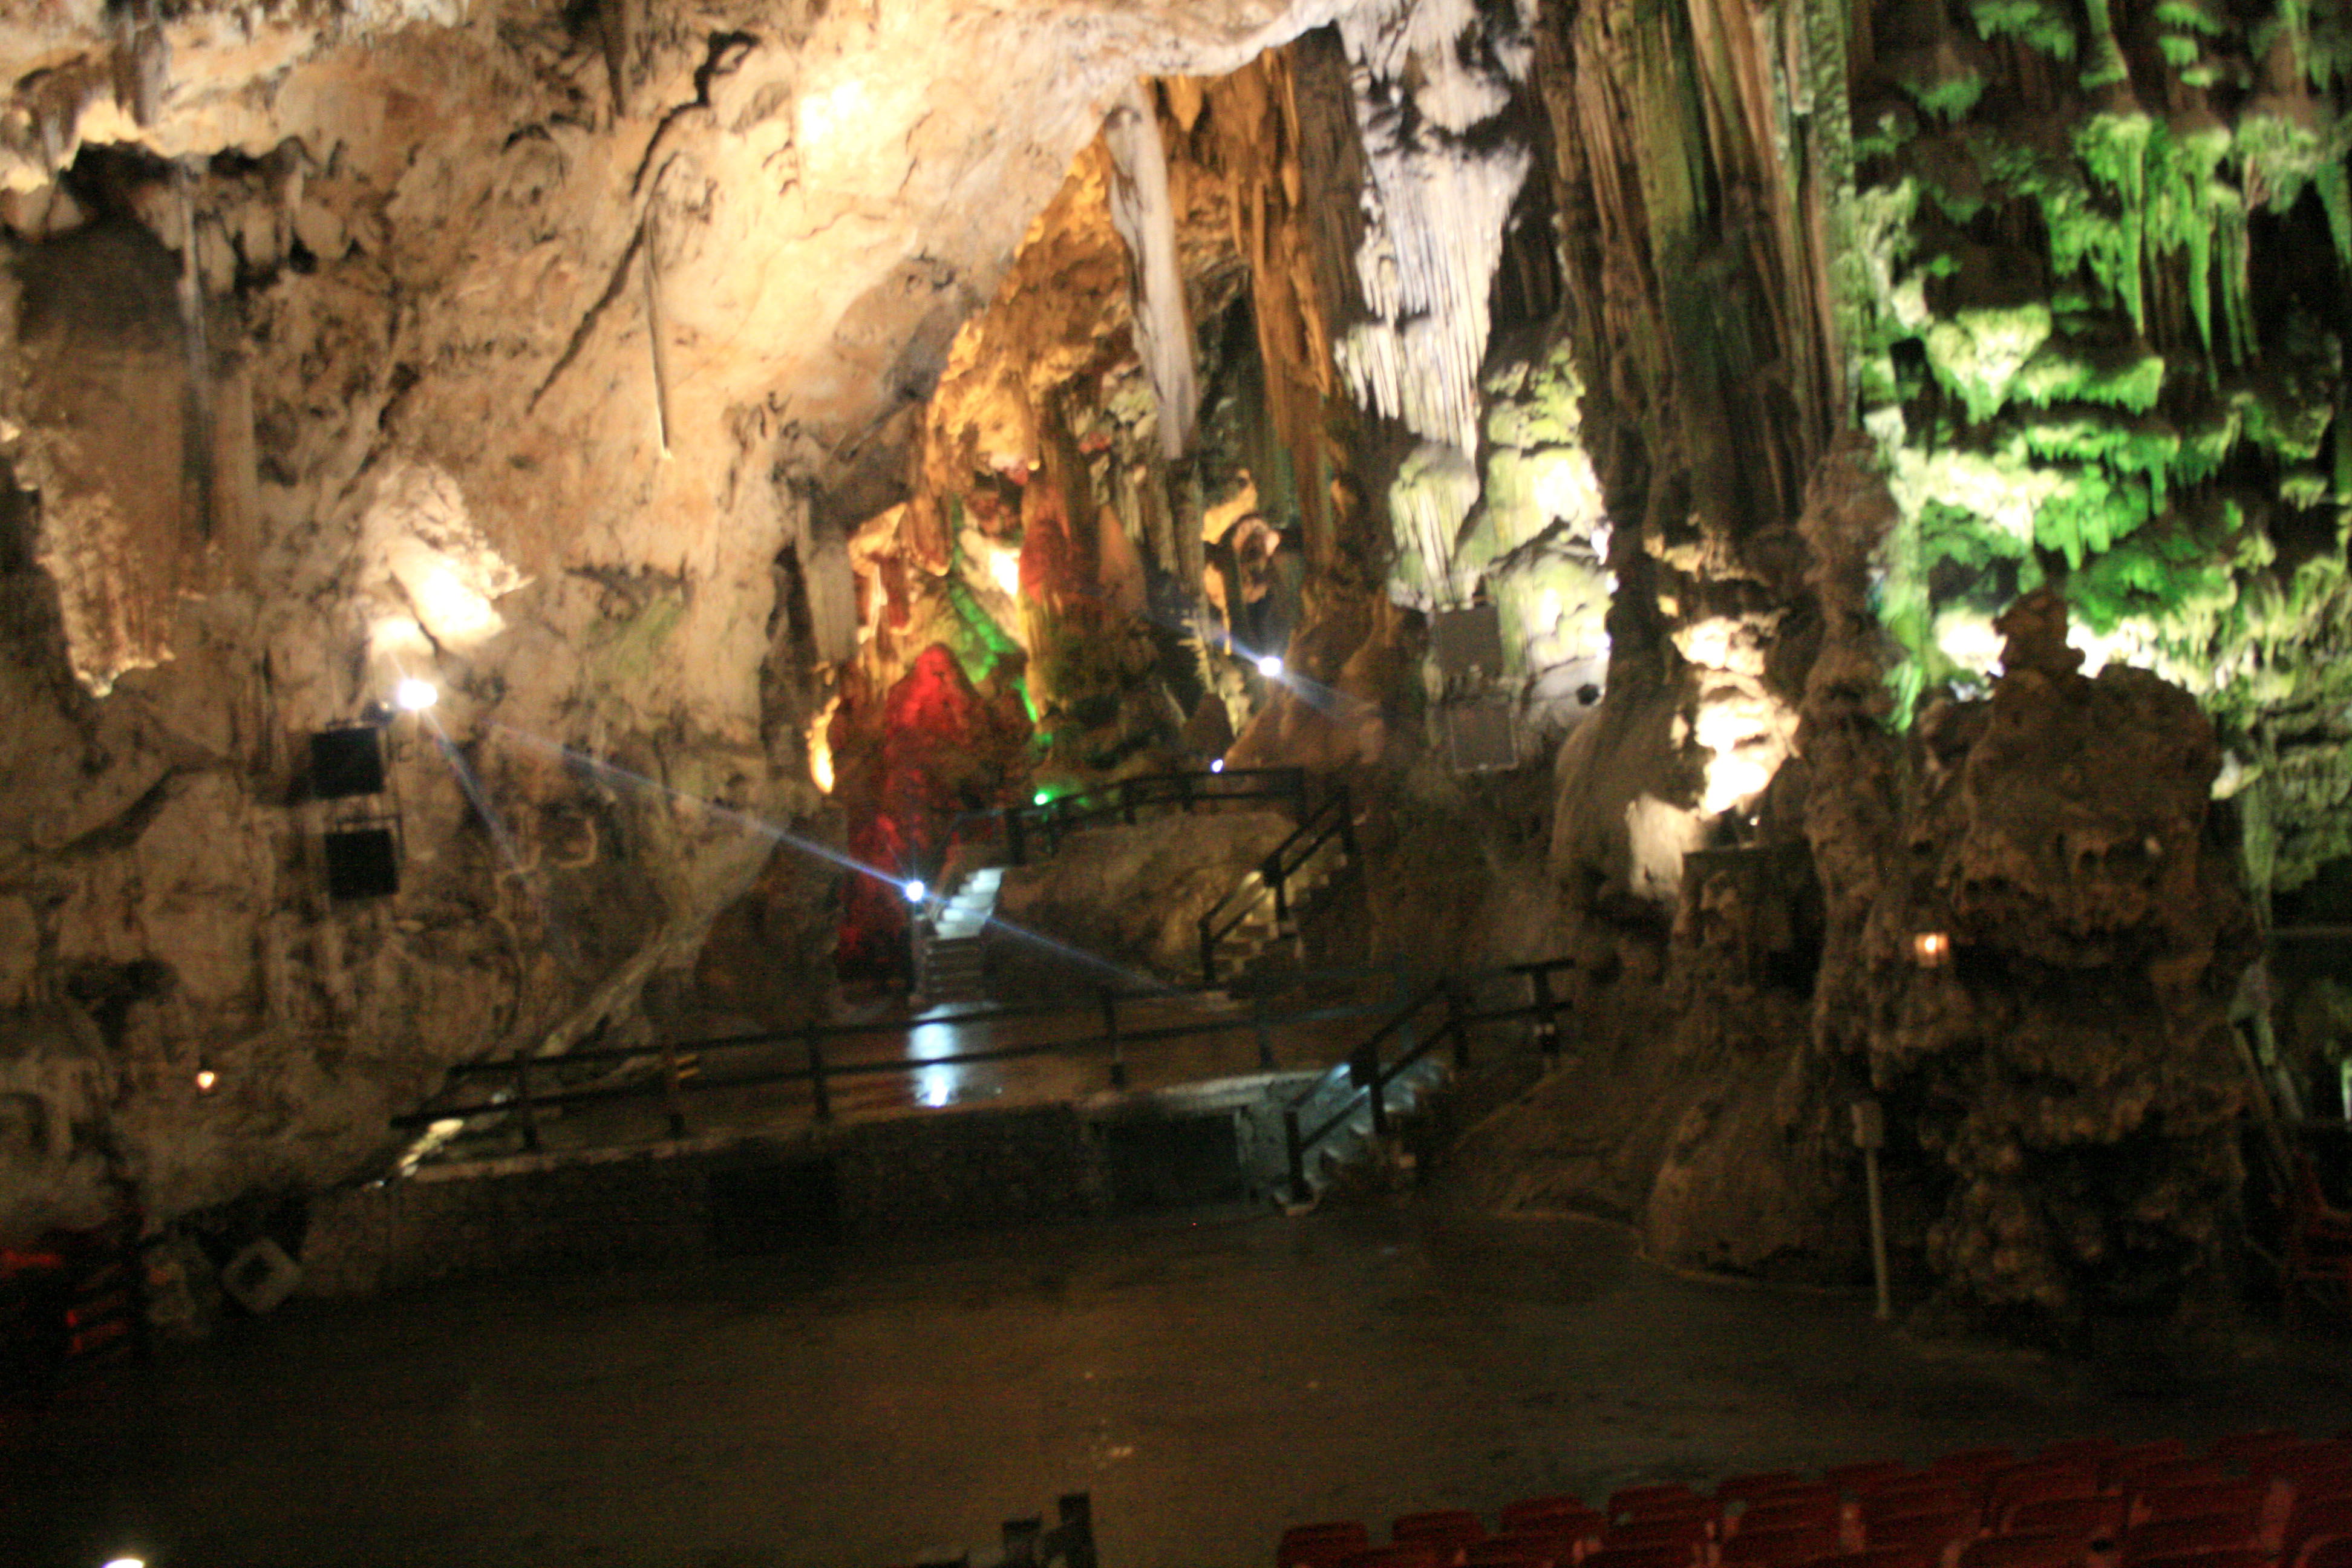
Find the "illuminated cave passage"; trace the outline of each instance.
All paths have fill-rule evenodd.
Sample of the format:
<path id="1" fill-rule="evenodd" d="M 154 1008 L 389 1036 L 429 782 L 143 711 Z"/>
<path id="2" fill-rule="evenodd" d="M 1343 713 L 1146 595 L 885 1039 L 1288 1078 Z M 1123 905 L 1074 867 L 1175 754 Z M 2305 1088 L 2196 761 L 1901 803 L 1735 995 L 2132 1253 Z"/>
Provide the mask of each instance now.
<path id="1" fill-rule="evenodd" d="M 1605 1215 L 1667 1266 L 1842 1291 L 1884 1280 L 1907 1328 L 2094 1353 L 2302 1311 L 2342 1326 L 2345 1285 L 2289 1245 L 2317 1196 L 2347 1197 L 2352 902 L 2351 121 L 2342 1 L 1188 1 L 1147 11 L 637 0 L 71 5 L 0 19 L 0 1248 L 50 1259 L 139 1254 L 163 1365 L 280 1287 L 317 1298 L 561 1261 L 847 1236 L 874 1216 L 1073 1218 L 1186 1199 L 1495 1215 Z M 5 1301 L 11 1400 L 67 1377 L 57 1263 Z M 1509 987 L 1521 1012 L 1456 1055 L 1432 1037 Z M 1424 1058 L 1371 1126 L 1365 1048 Z M 1293 1095 L 1339 1131 L 1289 1165 L 1280 1100 Z M 668 1209 L 622 1244 L 581 1216 Z"/>

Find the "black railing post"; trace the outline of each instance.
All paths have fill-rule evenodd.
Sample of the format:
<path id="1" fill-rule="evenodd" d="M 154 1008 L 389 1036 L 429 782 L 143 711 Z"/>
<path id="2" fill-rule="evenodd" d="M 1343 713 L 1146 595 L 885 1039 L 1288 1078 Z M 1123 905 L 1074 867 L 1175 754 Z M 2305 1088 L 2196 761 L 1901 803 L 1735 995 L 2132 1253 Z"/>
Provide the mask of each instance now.
<path id="1" fill-rule="evenodd" d="M 1111 1055 L 1110 1079 L 1113 1089 L 1123 1090 L 1129 1086 L 1129 1073 L 1124 1058 L 1118 1016 L 1116 993 L 1106 987 L 1100 993 L 1100 1004 Z"/>
<path id="2" fill-rule="evenodd" d="M 1448 1018 L 1446 1027 L 1453 1037 L 1453 1055 L 1456 1068 L 1465 1069 L 1470 1066 L 1470 1047 L 1468 1008 L 1462 989 L 1462 982 L 1457 978 L 1449 978 L 1444 986 Z"/>
<path id="3" fill-rule="evenodd" d="M 1203 988 L 1213 988 L 1217 985 L 1216 943 L 1211 926 L 1214 911 L 1208 915 L 1202 916 L 1198 924 L 1200 952 Z"/>
<path id="4" fill-rule="evenodd" d="M 1530 973 L 1535 1003 L 1539 1014 L 1538 1027 L 1538 1043 L 1549 1065 L 1557 1066 L 1561 1053 L 1558 1003 L 1552 989 L 1550 970 L 1539 966 Z"/>
<path id="5" fill-rule="evenodd" d="M 819 1123 L 831 1123 L 834 1115 L 830 1097 L 829 1084 L 819 1025 L 814 1019 L 803 1027 L 806 1057 L 811 1086 L 814 1117 Z"/>
<path id="6" fill-rule="evenodd" d="M 1259 1065 L 1262 1070 L 1273 1070 L 1276 1064 L 1265 994 L 1261 990 L 1253 999 L 1253 1020 L 1257 1046 Z"/>
<path id="7" fill-rule="evenodd" d="M 674 1044 L 664 1042 L 660 1051 L 668 1134 L 673 1139 L 683 1139 L 687 1134 L 687 1123 L 682 1103 L 681 1071 Z"/>
<path id="8" fill-rule="evenodd" d="M 1191 816 L 1193 806 L 1193 785 L 1194 774 L 1187 771 L 1176 774 L 1177 799 L 1184 815 Z"/>
<path id="9" fill-rule="evenodd" d="M 529 1057 L 525 1056 L 515 1058 L 514 1078 L 514 1091 L 522 1125 L 525 1148 L 530 1152 L 540 1152 L 541 1143 L 530 1080 Z"/>
<path id="10" fill-rule="evenodd" d="M 1307 1182 L 1304 1150 L 1297 1110 L 1286 1106 L 1283 1111 L 1289 1181 L 1292 1201 L 1302 1205 L 1311 1201 L 1312 1195 Z"/>
<path id="11" fill-rule="evenodd" d="M 1063 1494 L 1056 1501 L 1060 1522 L 1055 1532 L 1059 1537 L 1059 1554 L 1067 1568 L 1098 1568 L 1097 1549 L 1092 1527 L 1090 1493 Z"/>
<path id="12" fill-rule="evenodd" d="M 1018 867 L 1025 864 L 1025 827 L 1022 807 L 1005 807 L 1003 813 L 1007 839 L 1009 864 Z"/>
<path id="13" fill-rule="evenodd" d="M 1134 826 L 1137 821 L 1137 808 L 1135 797 L 1135 780 L 1130 779 L 1122 781 L 1118 787 L 1118 801 L 1123 823 L 1127 826 Z"/>
<path id="14" fill-rule="evenodd" d="M 1373 1131 L 1376 1136 L 1385 1134 L 1387 1124 L 1384 1088 L 1382 1084 L 1377 1040 L 1351 1052 L 1349 1061 L 1350 1085 L 1360 1092 L 1369 1092 Z"/>

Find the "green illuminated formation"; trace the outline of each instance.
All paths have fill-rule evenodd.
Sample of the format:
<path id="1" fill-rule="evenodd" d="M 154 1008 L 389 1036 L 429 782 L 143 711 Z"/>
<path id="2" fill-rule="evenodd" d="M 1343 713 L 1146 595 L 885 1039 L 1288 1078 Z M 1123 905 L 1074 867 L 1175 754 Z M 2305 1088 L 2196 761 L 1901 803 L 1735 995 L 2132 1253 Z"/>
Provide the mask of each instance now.
<path id="1" fill-rule="evenodd" d="M 2344 553 L 2352 517 L 2352 442 L 2343 430 L 2343 326 L 2352 260 L 2351 121 L 2331 96 L 2352 73 L 2352 39 L 2342 8 L 2285 0 L 2258 22 L 2205 0 L 1978 0 L 1966 12 L 1990 64 L 1968 89 L 1953 71 L 1895 73 L 1906 96 L 1856 114 L 1861 180 L 1844 212 L 1858 262 L 1845 273 L 1861 331 L 1850 344 L 1863 420 L 1878 442 L 1900 514 L 1877 559 L 1876 608 L 1905 656 L 1891 673 L 1899 723 L 1935 689 L 1979 686 L 1999 657 L 1990 617 L 2017 595 L 2054 578 L 2096 652 L 2148 665 L 2198 694 L 2239 760 L 2258 882 L 2290 889 L 2352 844 L 2342 823 L 2352 784 L 2352 598 Z"/>

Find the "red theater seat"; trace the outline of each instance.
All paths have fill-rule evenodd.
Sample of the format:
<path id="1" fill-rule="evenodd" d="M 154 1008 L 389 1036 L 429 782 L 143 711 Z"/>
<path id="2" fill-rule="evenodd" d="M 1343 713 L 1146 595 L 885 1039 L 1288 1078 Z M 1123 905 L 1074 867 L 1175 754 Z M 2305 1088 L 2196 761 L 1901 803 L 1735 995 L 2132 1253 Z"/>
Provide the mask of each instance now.
<path id="1" fill-rule="evenodd" d="M 1699 1503 L 1704 1501 L 1685 1485 L 1679 1483 L 1664 1483 L 1636 1486 L 1621 1489 L 1612 1493 L 1608 1500 L 1606 1510 L 1612 1519 L 1661 1507 Z"/>
<path id="2" fill-rule="evenodd" d="M 1428 1543 L 1460 1547 L 1485 1538 L 1486 1531 L 1478 1515 L 1469 1510 L 1454 1509 L 1424 1511 L 1399 1517 L 1392 1522 L 1391 1540 L 1398 1544 Z"/>
<path id="3" fill-rule="evenodd" d="M 1743 1530 L 1730 1537 L 1723 1546 L 1719 1561 L 1727 1568 L 1748 1565 L 1752 1568 L 1795 1568 L 1840 1552 L 1843 1542 L 1835 1526 L 1818 1524 L 1784 1529 Z"/>
<path id="4" fill-rule="evenodd" d="M 2081 1534 L 2071 1532 L 1997 1535 L 1970 1542 L 1960 1552 L 1958 1568 L 2072 1568 L 2086 1560 L 2089 1543 Z"/>
<path id="5" fill-rule="evenodd" d="M 1293 1527 L 1285 1531 L 1276 1552 L 1276 1568 L 1331 1568 L 1347 1555 L 1365 1550 L 1370 1544 L 1368 1531 L 1360 1521 L 1322 1522 Z"/>
<path id="6" fill-rule="evenodd" d="M 2121 1536 L 2126 1521 L 2127 1500 L 2117 1493 L 2100 1496 L 2056 1499 L 2018 1505 L 2000 1523 L 2004 1533 L 2077 1532 L 2095 1542 L 2113 1542 Z"/>
<path id="7" fill-rule="evenodd" d="M 2232 1512 L 2186 1518 L 2175 1518 L 2130 1525 L 2122 1543 L 2120 1560 L 2125 1565 L 2189 1552 L 2245 1548 L 2253 1545 L 2259 1530 L 2259 1515 L 2244 1510 Z"/>

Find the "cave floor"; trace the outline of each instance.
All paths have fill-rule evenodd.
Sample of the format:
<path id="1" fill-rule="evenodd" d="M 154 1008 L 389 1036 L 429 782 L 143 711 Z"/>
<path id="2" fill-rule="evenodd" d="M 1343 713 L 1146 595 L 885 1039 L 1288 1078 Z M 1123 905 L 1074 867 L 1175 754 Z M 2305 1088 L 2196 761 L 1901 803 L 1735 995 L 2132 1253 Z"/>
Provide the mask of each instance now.
<path id="1" fill-rule="evenodd" d="M 2332 1433 L 2352 1417 L 2344 1340 L 2233 1326 L 2163 1356 L 2115 1345 L 2086 1363 L 1977 1344 L 1927 1342 L 1873 1322 L 1865 1300 L 1687 1279 L 1640 1261 L 1622 1232 L 1591 1221 L 1466 1218 L 1417 1209 L 1283 1218 L 1240 1209 L 879 1242 L 667 1272 L 461 1287 L 360 1304 L 302 1303 L 71 1396 L 0 1462 L 0 1563 L 89 1565 L 135 1550 L 155 1568 L 205 1564 L 823 1564 L 879 1568 L 942 1543 L 990 1546 L 1003 1518 L 1052 1510 L 1058 1492 L 1088 1490 L 1110 1568 L 1265 1563 L 1284 1524 L 1462 1505 L 1487 1511 L 1517 1496 L 1834 1462 L 2095 1433 L 2192 1439 L 2271 1424 Z"/>

